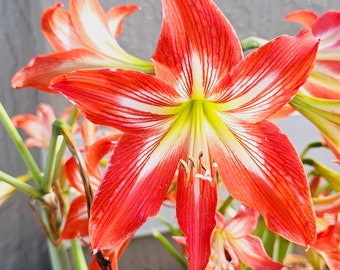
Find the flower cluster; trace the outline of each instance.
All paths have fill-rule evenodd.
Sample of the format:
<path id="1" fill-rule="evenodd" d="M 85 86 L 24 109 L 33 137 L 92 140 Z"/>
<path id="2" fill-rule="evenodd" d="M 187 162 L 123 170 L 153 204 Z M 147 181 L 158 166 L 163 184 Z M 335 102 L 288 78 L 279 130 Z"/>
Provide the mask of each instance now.
<path id="1" fill-rule="evenodd" d="M 228 20 L 211 0 L 162 0 L 163 20 L 158 42 L 150 63 L 129 54 L 119 46 L 116 38 L 121 32 L 123 19 L 139 8 L 134 5 L 117 6 L 105 13 L 97 0 L 70 0 L 70 11 L 64 10 L 60 2 L 43 12 L 42 29 L 55 52 L 37 57 L 13 76 L 12 83 L 14 88 L 32 87 L 50 94 L 61 94 L 74 104 L 73 110 L 67 110 L 57 121 L 52 109 L 47 105 L 40 105 L 36 115 L 20 115 L 12 118 L 12 126 L 24 129 L 28 135 L 25 146 L 47 148 L 47 159 L 44 171 L 39 172 L 25 149 L 23 156 L 31 172 L 24 180 L 1 173 L 0 179 L 13 186 L 3 196 L 17 188 L 39 201 L 48 218 L 40 221 L 50 241 L 59 248 L 68 239 L 81 239 L 83 245 L 89 246 L 95 256 L 89 268 L 118 269 L 118 259 L 138 229 L 151 217 L 156 216 L 162 205 L 169 201 L 174 205 L 179 229 L 174 239 L 181 245 L 184 257 L 177 257 L 183 266 L 192 269 L 283 269 L 291 269 L 300 264 L 315 267 L 340 268 L 340 231 L 338 214 L 340 210 L 340 173 L 308 156 L 312 147 L 323 147 L 331 151 L 339 163 L 340 156 L 340 67 L 340 11 L 329 11 L 321 15 L 305 10 L 287 14 L 286 20 L 303 24 L 303 29 L 295 36 L 283 35 L 261 44 L 254 38 L 240 41 Z M 272 120 L 276 117 L 290 117 L 292 111 L 301 114 L 320 130 L 320 142 L 311 143 L 300 156 L 288 138 Z M 79 133 L 83 139 L 82 147 L 77 146 L 72 138 Z M 258 48 L 244 56 L 249 40 Z M 305 257 L 294 255 L 299 246 Z M 29 178 L 35 179 L 35 186 L 25 183 Z M 71 157 L 65 155 L 65 146 L 70 148 Z M 11 131 L 11 125 L 2 117 L 7 129 Z M 18 145 L 21 139 L 14 139 Z"/>

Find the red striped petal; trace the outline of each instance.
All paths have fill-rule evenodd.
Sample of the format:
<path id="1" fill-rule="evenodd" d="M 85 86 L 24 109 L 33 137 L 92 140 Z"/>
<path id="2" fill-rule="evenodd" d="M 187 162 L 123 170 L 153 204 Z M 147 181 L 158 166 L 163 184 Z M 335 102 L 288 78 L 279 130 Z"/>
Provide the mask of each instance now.
<path id="1" fill-rule="evenodd" d="M 172 126 L 174 119 L 170 118 L 180 110 L 181 99 L 176 91 L 152 76 L 138 72 L 122 70 L 94 70 L 90 71 L 82 70 L 54 79 L 51 86 L 56 90 L 67 96 L 67 98 L 75 102 L 79 109 L 94 123 L 116 127 L 122 131 L 136 134 L 153 130 L 163 131 Z"/>
<path id="2" fill-rule="evenodd" d="M 186 237 L 186 241 L 188 254 L 189 269 L 205 269 L 209 259 L 211 249 L 210 246 L 210 240 L 211 234 L 215 226 L 215 215 L 217 200 L 217 194 L 215 182 L 215 178 L 212 182 L 198 178 L 194 179 L 194 181 L 190 181 L 187 177 L 190 177 L 184 168 L 180 167 L 177 186 L 176 211 L 178 222 L 182 231 Z"/>
<path id="3" fill-rule="evenodd" d="M 221 177 L 229 193 L 236 199 L 260 212 L 264 217 L 269 228 L 291 241 L 303 245 L 310 245 L 315 240 L 316 232 L 315 216 L 310 195 L 310 191 L 304 169 L 298 155 L 286 136 L 280 132 L 277 126 L 269 122 L 262 122 L 255 125 L 229 125 L 231 131 L 226 130 L 224 136 L 221 132 L 219 137 L 211 136 L 210 141 Z"/>
<path id="4" fill-rule="evenodd" d="M 218 109 L 222 111 L 227 111 L 237 118 L 250 122 L 256 122 L 264 119 L 277 111 L 293 98 L 300 86 L 304 84 L 308 77 L 313 67 L 317 50 L 318 42 L 313 36 L 310 31 L 305 30 L 295 37 L 282 36 L 275 39 L 260 48 L 249 55 L 243 60 L 231 71 L 230 75 L 223 80 L 219 86 L 215 88 L 211 98 L 220 103 Z"/>
<path id="5" fill-rule="evenodd" d="M 177 87 L 182 96 L 191 96 L 191 92 L 193 88 L 193 84 L 203 88 L 207 94 L 217 82 L 222 77 L 237 63 L 242 59 L 241 48 L 237 37 L 232 27 L 221 11 L 217 8 L 213 2 L 208 0 L 200 1 L 190 0 L 186 1 L 178 0 L 163 0 L 163 10 L 164 18 L 160 38 L 154 55 L 156 74 L 162 80 L 175 87 Z"/>
<path id="6" fill-rule="evenodd" d="M 183 153 L 184 149 L 183 139 L 180 134 L 170 137 L 154 136 L 140 137 L 124 134 L 121 138 L 111 158 L 109 166 L 96 194 L 91 208 L 90 231 L 90 236 L 93 249 L 98 250 L 107 249 L 118 246 L 122 241 L 130 236 L 150 217 L 157 213 L 165 197 L 174 176 L 180 157 Z"/>

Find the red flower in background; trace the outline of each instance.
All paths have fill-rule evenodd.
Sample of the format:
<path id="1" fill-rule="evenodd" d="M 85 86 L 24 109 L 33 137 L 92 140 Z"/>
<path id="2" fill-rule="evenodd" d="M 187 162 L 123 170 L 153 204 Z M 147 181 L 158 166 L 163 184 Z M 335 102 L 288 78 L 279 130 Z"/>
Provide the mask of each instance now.
<path id="1" fill-rule="evenodd" d="M 194 269 L 205 269 L 210 255 L 210 238 L 215 225 L 216 195 L 216 181 L 221 178 L 229 193 L 236 199 L 260 212 L 264 217 L 270 229 L 296 243 L 306 245 L 313 243 L 316 236 L 315 218 L 306 177 L 299 157 L 287 137 L 273 124 L 265 120 L 289 102 L 307 78 L 314 64 L 317 47 L 317 42 L 308 30 L 303 31 L 296 37 L 282 36 L 266 44 L 243 59 L 239 41 L 228 21 L 213 3 L 207 0 L 163 0 L 164 19 L 160 38 L 153 58 L 157 77 L 135 71 L 119 70 L 87 70 L 77 71 L 53 80 L 52 88 L 68 97 L 93 122 L 114 127 L 121 130 L 123 134 L 116 147 L 92 205 L 90 223 L 90 238 L 95 251 L 119 246 L 127 239 L 151 216 L 157 213 L 168 191 L 176 171 L 179 166 L 176 205 L 178 222 L 187 240 L 189 268 Z"/>
<path id="2" fill-rule="evenodd" d="M 308 10 L 297 10 L 286 15 L 285 19 L 289 21 L 300 23 L 306 28 L 310 28 L 314 36 L 320 40 L 315 66 L 311 73 L 309 78 L 300 90 L 307 92 L 316 97 L 331 99 L 340 99 L 340 92 L 339 88 L 340 78 L 340 11 L 332 10 L 326 12 L 319 16 L 318 14 Z"/>
<path id="3" fill-rule="evenodd" d="M 241 206 L 238 212 L 233 218 L 228 221 L 221 214 L 217 212 L 216 217 L 217 224 L 212 236 L 211 241 L 212 252 L 207 270 L 220 269 L 240 269 L 240 261 L 253 269 L 282 269 L 283 265 L 280 263 L 274 261 L 267 255 L 260 239 L 250 234 L 256 229 L 258 218 L 258 213 L 253 209 L 241 205 Z"/>
<path id="4" fill-rule="evenodd" d="M 12 79 L 12 86 L 16 88 L 33 87 L 43 91 L 52 92 L 48 87 L 51 80 L 56 76 L 80 69 L 99 68 L 106 67 L 135 69 L 150 73 L 154 73 L 152 64 L 141 60 L 129 54 L 122 49 L 117 42 L 116 38 L 121 32 L 123 19 L 138 9 L 137 5 L 124 5 L 111 8 L 106 15 L 98 0 L 70 0 L 70 11 L 65 10 L 59 2 L 53 7 L 46 9 L 42 17 L 42 30 L 55 52 L 50 54 L 38 56 L 31 60 L 29 64 L 17 72 Z"/>
<path id="5" fill-rule="evenodd" d="M 25 144 L 29 147 L 40 147 L 46 149 L 48 148 L 52 133 L 52 125 L 56 118 L 55 114 L 52 107 L 47 104 L 42 103 L 38 105 L 36 115 L 30 114 L 21 114 L 13 116 L 11 120 L 16 128 L 22 128 L 29 137 L 25 140 Z M 70 115 L 72 108 L 69 108 L 64 111 L 60 117 L 60 119 L 66 121 Z"/>

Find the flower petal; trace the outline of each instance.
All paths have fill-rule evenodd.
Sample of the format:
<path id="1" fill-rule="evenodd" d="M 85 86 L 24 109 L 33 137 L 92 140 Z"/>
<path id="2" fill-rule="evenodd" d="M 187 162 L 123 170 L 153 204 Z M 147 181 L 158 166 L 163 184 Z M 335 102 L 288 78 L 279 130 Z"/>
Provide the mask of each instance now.
<path id="1" fill-rule="evenodd" d="M 106 59 L 89 51 L 82 49 L 78 49 L 76 50 L 68 51 L 44 55 L 38 56 L 31 60 L 28 65 L 17 72 L 12 79 L 12 87 L 16 88 L 33 87 L 48 92 L 53 93 L 48 87 L 52 79 L 57 76 L 79 69 L 93 68 L 104 67 L 108 67 L 114 64 Z"/>
<path id="2" fill-rule="evenodd" d="M 140 9 L 138 5 L 127 4 L 129 5 L 124 5 L 112 7 L 108 12 L 106 15 L 107 21 L 108 26 L 111 33 L 114 37 L 118 37 L 121 33 L 122 29 L 122 25 L 123 21 L 127 16 Z"/>
<path id="3" fill-rule="evenodd" d="M 235 67 L 231 72 L 216 88 L 211 98 L 221 103 L 217 109 L 221 111 L 226 111 L 233 114 L 236 118 L 244 120 L 248 122 L 256 122 L 264 119 L 277 111 L 293 98 L 292 97 L 297 93 L 299 87 L 305 83 L 313 67 L 317 50 L 317 41 L 312 35 L 310 31 L 305 30 L 295 37 L 283 36 L 279 37 L 262 46 L 257 50 L 250 54 Z"/>
<path id="4" fill-rule="evenodd" d="M 321 52 L 324 52 L 324 50 L 335 47 L 339 47 L 340 43 L 340 11 L 332 10 L 322 14 L 315 22 L 312 27 L 312 31 L 315 36 L 316 37 L 321 39 L 320 48 Z"/>
<path id="5" fill-rule="evenodd" d="M 210 252 L 210 240 L 211 234 L 215 226 L 215 215 L 217 200 L 217 194 L 215 180 L 211 182 L 197 178 L 194 182 L 187 180 L 188 174 L 182 166 L 179 169 L 176 198 L 176 211 L 178 222 L 182 231 L 186 237 L 186 241 L 188 254 L 189 269 L 205 269 L 206 266 L 209 260 Z"/>
<path id="6" fill-rule="evenodd" d="M 150 133 L 147 137 L 124 134 L 119 141 L 111 158 L 109 166 L 107 170 L 96 194 L 91 208 L 90 229 L 90 236 L 93 249 L 96 250 L 109 249 L 113 247 L 117 247 L 122 241 L 130 236 L 145 222 L 148 217 L 155 215 L 158 211 L 165 197 L 174 176 L 180 157 L 183 153 L 184 149 L 183 139 L 180 134 L 181 130 L 171 136 L 153 136 Z"/>
<path id="7" fill-rule="evenodd" d="M 319 15 L 314 12 L 309 10 L 297 10 L 299 11 L 294 11 L 289 13 L 285 16 L 285 20 L 302 24 L 304 27 L 309 28 L 313 25 L 318 16 Z"/>
<path id="8" fill-rule="evenodd" d="M 181 95 L 186 97 L 191 96 L 192 89 L 196 87 L 207 94 L 217 82 L 222 77 L 238 62 L 242 59 L 242 53 L 239 41 L 231 25 L 222 13 L 215 5 L 212 1 L 206 0 L 200 1 L 190 0 L 186 1 L 178 0 L 163 0 L 163 10 L 164 18 L 160 38 L 157 47 L 156 52 L 153 57 L 157 76 L 170 85 L 177 88 Z"/>
<path id="9" fill-rule="evenodd" d="M 72 19 L 72 21 L 79 35 L 89 47 L 96 51 L 106 52 L 108 56 L 112 50 L 111 46 L 118 46 L 117 41 L 113 37 L 109 31 L 106 21 L 106 15 L 98 0 L 89 1 L 85 0 L 70 0 L 70 12 Z"/>
<path id="10" fill-rule="evenodd" d="M 316 214 L 319 216 L 320 216 L 325 213 L 333 213 L 335 214 L 340 212 L 340 192 L 338 192 L 336 193 L 331 195 L 325 196 L 320 196 L 316 198 L 313 198 L 313 203 L 315 207 Z"/>
<path id="11" fill-rule="evenodd" d="M 134 63 L 137 65 L 145 66 L 149 63 L 147 63 L 126 53 L 119 45 L 116 40 L 112 35 L 106 20 L 106 15 L 98 0 L 89 1 L 87 0 L 70 0 L 70 12 L 73 23 L 78 34 L 89 48 L 104 55 L 109 58 L 114 58 L 118 61 L 130 63 Z M 145 69 L 151 68 L 149 66 Z"/>
<path id="12" fill-rule="evenodd" d="M 227 126 L 231 129 L 222 131 L 216 135 L 211 134 L 210 139 L 211 146 L 214 151 L 214 157 L 217 163 L 221 177 L 229 193 L 236 199 L 260 212 L 265 218 L 268 228 L 293 242 L 303 245 L 311 244 L 316 236 L 316 229 L 315 218 L 307 179 L 302 165 L 298 155 L 286 136 L 280 132 L 277 126 L 269 122 L 263 121 L 261 123 L 250 125 L 231 123 Z"/>
<path id="13" fill-rule="evenodd" d="M 226 222 L 225 226 L 225 230 L 229 231 L 232 235 L 233 238 L 241 238 L 246 236 L 252 233 L 256 228 L 258 220 L 258 213 L 253 209 L 252 208 L 241 205 L 238 212 L 236 216 L 231 219 L 230 221 Z"/>
<path id="14" fill-rule="evenodd" d="M 51 45 L 56 52 L 60 52 L 70 50 L 82 48 L 86 48 L 86 46 L 81 39 L 73 26 L 71 18 L 69 12 L 62 8 L 60 3 L 56 3 L 54 7 L 47 8 L 44 12 L 42 16 L 42 30 Z"/>
<path id="15" fill-rule="evenodd" d="M 171 127 L 174 121 L 171 116 L 179 112 L 181 99 L 176 91 L 152 76 L 138 72 L 122 70 L 96 70 L 90 71 L 82 70 L 54 79 L 51 87 L 63 94 L 69 99 L 75 102 L 77 107 L 85 114 L 88 119 L 95 123 L 105 125 L 112 126 L 122 131 L 137 134 L 144 130 L 157 130 L 162 131 L 167 128 Z"/>
<path id="16" fill-rule="evenodd" d="M 22 128 L 29 137 L 24 143 L 29 147 L 39 147 L 47 149 L 49 144 L 49 142 L 52 132 L 52 124 L 56 118 L 53 110 L 51 106 L 46 104 L 40 104 L 37 108 L 37 115 L 26 114 L 22 114 L 14 116 L 11 119 L 13 123 L 16 128 Z"/>
<path id="17" fill-rule="evenodd" d="M 85 196 L 82 195 L 75 198 L 72 202 L 70 206 L 69 212 L 67 216 L 66 222 L 59 238 L 59 242 L 62 239 L 73 239 L 79 237 L 84 237 L 88 236 L 88 222 L 87 205 Z"/>
<path id="18" fill-rule="evenodd" d="M 121 134 L 117 132 L 116 134 L 108 135 L 103 137 L 99 139 L 94 143 L 87 149 L 85 162 L 89 173 L 98 179 L 100 179 L 102 174 L 101 175 L 101 170 L 99 170 L 99 162 L 109 153 L 113 151 Z"/>
<path id="19" fill-rule="evenodd" d="M 236 253 L 238 258 L 246 265 L 255 269 L 282 269 L 283 265 L 282 264 L 271 259 L 266 253 L 261 240 L 257 237 L 249 235 L 243 238 L 230 240 L 230 242 L 233 247 L 233 251 Z"/>

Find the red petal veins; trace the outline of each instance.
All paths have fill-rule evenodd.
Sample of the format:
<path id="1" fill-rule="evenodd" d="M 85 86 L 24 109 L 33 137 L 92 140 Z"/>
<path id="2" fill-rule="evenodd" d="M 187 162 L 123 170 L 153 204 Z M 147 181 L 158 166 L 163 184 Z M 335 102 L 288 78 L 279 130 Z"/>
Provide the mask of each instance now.
<path id="1" fill-rule="evenodd" d="M 215 215 L 217 200 L 217 193 L 215 184 L 206 180 L 196 179 L 193 181 L 186 179 L 188 175 L 182 167 L 180 166 L 177 186 L 176 201 L 176 211 L 178 222 L 182 231 L 186 237 L 186 241 L 188 254 L 189 269 L 205 269 L 209 259 L 211 249 L 210 248 L 210 240 L 211 234 L 215 226 Z"/>
<path id="2" fill-rule="evenodd" d="M 81 39 L 75 29 L 72 22 L 69 12 L 59 6 L 54 6 L 45 10 L 42 16 L 42 30 L 48 40 L 55 51 L 58 52 L 82 48 L 85 48 L 86 46 Z"/>
<path id="3" fill-rule="evenodd" d="M 215 88 L 211 98 L 220 104 L 218 110 L 227 111 L 237 118 L 250 122 L 257 122 L 266 118 L 277 111 L 293 98 L 300 86 L 304 84 L 308 77 L 313 67 L 318 45 L 317 41 L 312 35 L 310 31 L 304 30 L 297 37 L 282 36 L 277 38 L 268 43 L 252 53 L 239 63 L 223 81 Z"/>
<path id="4" fill-rule="evenodd" d="M 72 73 L 68 75 L 57 78 L 52 82 L 52 88 L 62 93 L 69 99 L 75 102 L 77 107 L 94 123 L 105 125 L 112 126 L 122 131 L 136 134 L 153 130 L 157 130 L 161 132 L 170 127 L 174 120 L 170 118 L 178 112 L 181 100 L 176 91 L 152 76 L 138 72 L 122 70 L 98 70 L 88 71 L 85 70 Z"/>
<path id="5" fill-rule="evenodd" d="M 307 179 L 302 165 L 298 155 L 286 136 L 282 134 L 276 125 L 268 122 L 262 122 L 255 125 L 246 125 L 236 124 L 230 125 L 231 132 L 220 133 L 218 137 L 211 135 L 210 141 L 221 177 L 229 193 L 236 199 L 260 212 L 264 217 L 269 228 L 291 241 L 305 246 L 314 242 L 316 234 L 315 214 L 313 208 Z"/>
<path id="6" fill-rule="evenodd" d="M 170 138 L 158 136 L 138 137 L 130 135 L 124 134 L 119 141 L 111 158 L 109 166 L 96 194 L 91 208 L 90 229 L 90 235 L 93 249 L 101 250 L 116 247 L 125 239 L 132 235 L 148 218 L 158 213 L 160 207 L 165 197 L 174 176 L 181 155 L 183 155 L 185 144 L 183 144 L 183 138 L 178 134 Z"/>
<path id="7" fill-rule="evenodd" d="M 311 28 L 314 23 L 318 17 L 318 14 L 309 10 L 297 10 L 299 11 L 294 11 L 289 13 L 285 16 L 285 20 L 298 23 L 303 25 L 303 26 L 307 28 Z"/>
<path id="8" fill-rule="evenodd" d="M 124 19 L 129 15 L 140 9 L 139 6 L 130 4 L 128 5 L 124 5 L 112 7 L 108 12 L 106 16 L 108 26 L 112 35 L 115 37 L 117 37 L 121 34 L 123 26 L 122 24 Z"/>
<path id="9" fill-rule="evenodd" d="M 155 61 L 156 74 L 162 80 L 173 86 L 177 87 L 183 96 L 191 96 L 192 85 L 197 84 L 204 89 L 207 94 L 217 82 L 236 64 L 243 58 L 239 41 L 231 25 L 221 12 L 212 1 L 199 1 L 163 0 L 163 10 L 164 18 L 160 38 L 157 47 L 156 52 L 153 57 Z M 196 73 L 198 73 L 198 82 L 194 82 Z"/>

